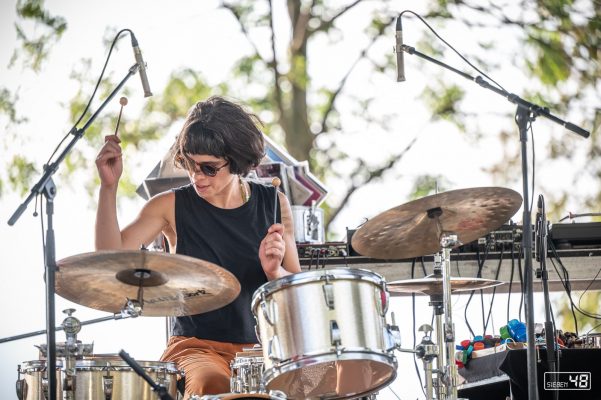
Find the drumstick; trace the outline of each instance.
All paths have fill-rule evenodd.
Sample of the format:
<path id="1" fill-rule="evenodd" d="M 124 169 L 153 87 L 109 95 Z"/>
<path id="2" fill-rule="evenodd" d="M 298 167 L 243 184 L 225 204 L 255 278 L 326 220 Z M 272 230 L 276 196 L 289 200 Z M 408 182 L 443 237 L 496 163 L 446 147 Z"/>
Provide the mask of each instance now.
<path id="1" fill-rule="evenodd" d="M 277 208 L 279 200 L 278 197 L 278 187 L 280 186 L 281 182 L 281 181 L 278 177 L 274 177 L 272 180 L 272 184 L 275 188 L 274 207 L 274 224 L 277 223 Z"/>
<path id="2" fill-rule="evenodd" d="M 123 109 L 124 106 L 128 104 L 128 99 L 125 97 L 121 97 L 119 101 L 119 102 L 121 106 L 120 110 L 116 127 L 115 132 L 115 136 L 118 136 L 118 130 L 120 123 L 121 118 Z"/>

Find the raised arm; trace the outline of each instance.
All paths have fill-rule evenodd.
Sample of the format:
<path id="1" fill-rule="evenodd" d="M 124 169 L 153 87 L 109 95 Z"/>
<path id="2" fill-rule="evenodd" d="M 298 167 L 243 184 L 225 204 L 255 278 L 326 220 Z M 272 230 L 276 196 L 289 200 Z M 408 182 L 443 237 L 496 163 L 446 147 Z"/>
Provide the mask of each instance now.
<path id="1" fill-rule="evenodd" d="M 99 193 L 95 230 L 95 250 L 111 250 L 138 249 L 143 245 L 147 245 L 168 225 L 174 202 L 174 194 L 170 192 L 162 193 L 149 200 L 135 220 L 121 231 L 118 223 L 116 201 L 118 183 L 122 173 L 122 157 L 119 137 L 113 135 L 105 137 L 105 143 L 97 156 L 96 163 L 101 183 Z"/>

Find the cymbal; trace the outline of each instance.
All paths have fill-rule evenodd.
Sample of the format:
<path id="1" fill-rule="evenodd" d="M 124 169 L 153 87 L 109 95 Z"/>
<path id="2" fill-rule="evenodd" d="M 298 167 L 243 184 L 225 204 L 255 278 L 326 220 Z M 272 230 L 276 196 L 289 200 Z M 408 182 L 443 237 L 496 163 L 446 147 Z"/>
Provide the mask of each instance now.
<path id="1" fill-rule="evenodd" d="M 406 294 L 416 293 L 430 295 L 443 294 L 443 283 L 442 276 L 435 277 L 430 276 L 425 278 L 405 280 L 391 282 L 386 285 L 392 296 L 398 296 Z M 470 278 L 450 277 L 451 287 L 451 293 L 483 289 L 500 285 L 505 282 L 480 278 Z"/>
<path id="2" fill-rule="evenodd" d="M 380 214 L 363 224 L 354 234 L 351 241 L 353 247 L 359 254 L 378 259 L 399 259 L 410 258 L 437 253 L 441 249 L 440 238 L 443 233 L 453 233 L 458 235 L 459 244 L 474 241 L 507 222 L 521 206 L 522 198 L 520 194 L 510 189 L 499 187 L 481 187 L 449 191 L 415 200 L 388 210 Z"/>
<path id="3" fill-rule="evenodd" d="M 103 251 L 81 254 L 65 258 L 57 262 L 58 268 L 56 275 L 56 293 L 70 301 L 99 310 L 119 314 L 128 300 L 137 300 L 140 288 L 141 293 L 142 316 L 181 316 L 198 314 L 221 308 L 234 300 L 240 292 L 240 284 L 234 275 L 215 264 L 192 257 L 144 250 L 138 251 Z"/>

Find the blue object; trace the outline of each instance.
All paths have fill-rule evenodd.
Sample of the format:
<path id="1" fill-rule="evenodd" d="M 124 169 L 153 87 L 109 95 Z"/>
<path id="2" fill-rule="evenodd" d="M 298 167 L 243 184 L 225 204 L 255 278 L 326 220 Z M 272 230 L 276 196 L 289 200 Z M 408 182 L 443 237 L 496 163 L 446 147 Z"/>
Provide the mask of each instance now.
<path id="1" fill-rule="evenodd" d="M 522 322 L 516 319 L 512 319 L 507 323 L 508 330 L 511 336 L 515 341 L 520 342 L 526 342 L 527 338 L 526 325 Z"/>
<path id="2" fill-rule="evenodd" d="M 474 342 L 483 341 L 484 337 L 483 339 L 483 336 L 479 335 L 477 336 L 475 336 L 473 340 Z"/>

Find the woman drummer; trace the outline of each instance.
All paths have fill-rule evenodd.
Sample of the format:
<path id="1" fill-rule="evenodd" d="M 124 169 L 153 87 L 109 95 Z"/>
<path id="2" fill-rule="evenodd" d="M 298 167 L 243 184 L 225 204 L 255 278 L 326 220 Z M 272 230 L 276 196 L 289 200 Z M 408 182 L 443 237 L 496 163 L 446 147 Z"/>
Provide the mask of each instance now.
<path id="1" fill-rule="evenodd" d="M 107 136 L 95 162 L 101 181 L 95 231 L 96 250 L 138 250 L 142 244 L 149 245 L 160 232 L 166 237 L 171 252 L 195 257 L 219 265 L 234 274 L 241 284 L 241 294 L 231 303 L 220 309 L 196 315 L 175 318 L 170 338 L 161 360 L 174 362 L 185 374 L 185 396 L 226 393 L 230 391 L 230 361 L 244 348 L 257 343 L 251 306 L 251 298 L 256 289 L 268 281 L 301 271 L 294 238 L 290 205 L 284 194 L 278 193 L 278 206 L 274 205 L 275 189 L 242 178 L 258 165 L 264 154 L 264 143 L 257 116 L 245 111 L 241 106 L 216 96 L 196 104 L 190 111 L 174 146 L 174 165 L 186 170 L 190 179 L 190 184 L 161 193 L 150 199 L 133 222 L 121 229 L 117 220 L 116 201 L 117 186 L 122 172 L 122 152 L 119 139 L 116 135 Z"/>

